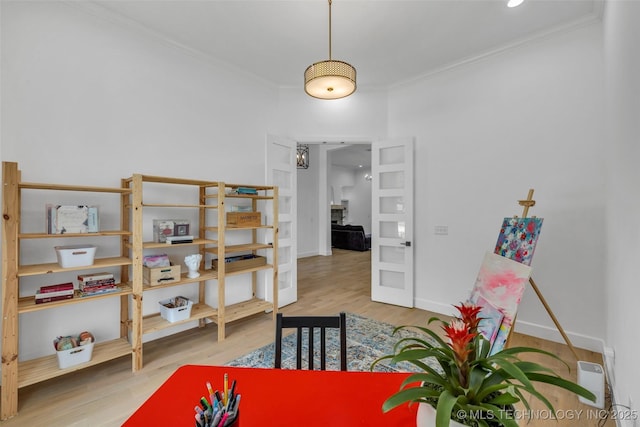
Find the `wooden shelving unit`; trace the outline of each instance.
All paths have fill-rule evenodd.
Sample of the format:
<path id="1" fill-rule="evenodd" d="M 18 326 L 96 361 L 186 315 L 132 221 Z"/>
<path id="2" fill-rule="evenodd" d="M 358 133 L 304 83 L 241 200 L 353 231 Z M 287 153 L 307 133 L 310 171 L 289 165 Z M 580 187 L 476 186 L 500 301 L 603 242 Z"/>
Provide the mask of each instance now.
<path id="1" fill-rule="evenodd" d="M 277 262 L 227 273 L 223 262 L 215 271 L 207 262 L 208 258 L 224 259 L 228 253 L 254 253 L 258 251 L 271 250 L 273 259 L 277 259 L 277 221 L 277 187 L 268 186 L 232 185 L 221 182 L 134 174 L 130 178 L 122 180 L 123 186 L 132 190 L 125 204 L 132 214 L 124 228 L 130 231 L 133 237 L 127 248 L 130 257 L 134 260 L 131 280 L 133 291 L 133 321 L 128 324 L 132 331 L 134 354 L 134 370 L 143 369 L 143 335 L 164 330 L 198 319 L 200 327 L 208 320 L 216 324 L 218 329 L 218 340 L 225 340 L 225 323 L 257 314 L 272 311 L 274 320 L 277 309 Z M 193 246 L 203 257 L 198 278 L 189 278 L 183 272 L 179 281 L 152 286 L 143 284 L 142 275 L 142 260 L 147 251 L 162 249 L 168 252 L 184 246 Z M 173 288 L 198 282 L 198 299 L 192 307 L 190 317 L 182 321 L 171 323 L 161 318 L 159 313 L 142 316 L 142 304 L 143 294 L 159 289 Z M 197 228 L 192 223 L 190 234 L 194 236 L 193 242 L 176 245 L 142 240 L 143 228 L 151 225 L 144 223 L 144 213 L 150 211 L 155 218 L 171 218 L 176 209 L 195 209 L 197 213 Z M 273 210 L 269 213 L 273 224 L 248 227 L 227 227 L 225 206 L 228 198 L 233 199 L 249 199 L 254 212 L 260 203 L 269 202 Z M 194 203 L 177 203 L 150 201 L 145 187 L 150 183 L 171 188 L 174 192 L 162 192 L 169 198 L 183 187 L 197 188 L 198 198 Z M 226 306 L 226 276 L 246 274 L 251 276 L 252 298 L 237 304 Z M 257 272 L 266 269 L 273 270 L 273 302 L 256 297 Z M 225 246 L 225 233 L 230 230 L 250 230 L 252 238 L 247 243 Z M 272 231 L 272 243 L 261 243 L 256 241 L 258 229 Z M 236 187 L 254 188 L 258 194 L 254 195 L 228 194 Z M 217 291 L 217 307 L 209 306 L 207 295 L 212 291 Z M 215 210 L 215 214 L 206 214 Z M 217 218 L 211 222 L 211 217 Z"/>
<path id="2" fill-rule="evenodd" d="M 132 372 L 143 368 L 143 335 L 164 330 L 196 319 L 202 327 L 208 319 L 218 327 L 218 340 L 224 340 L 226 323 L 269 311 L 275 321 L 278 304 L 277 244 L 278 240 L 278 187 L 226 184 L 221 182 L 161 177 L 136 174 L 120 181 L 120 187 L 102 187 L 23 182 L 16 162 L 3 162 L 2 277 L 2 378 L 0 409 L 0 419 L 4 420 L 18 414 L 18 389 L 124 356 L 132 356 Z M 24 361 L 19 360 L 19 316 L 49 310 L 64 310 L 66 306 L 107 299 L 118 298 L 121 306 L 113 318 L 120 324 L 120 338 L 95 343 L 90 361 L 60 370 L 56 354 Z M 22 192 L 30 190 L 53 192 L 109 193 L 118 195 L 120 203 L 120 230 L 99 230 L 95 233 L 55 235 L 23 229 L 21 206 Z M 20 281 L 31 276 L 52 275 L 90 269 L 95 270 L 120 268 L 119 291 L 83 298 L 77 293 L 70 299 L 37 305 L 33 296 L 20 296 Z M 62 268 L 57 263 L 23 264 L 20 259 L 20 242 L 56 239 L 67 239 L 75 243 L 87 238 L 120 238 L 120 256 L 96 258 L 92 265 L 75 268 Z M 173 246 L 193 246 L 203 257 L 199 277 L 190 279 L 185 271 L 178 281 L 151 286 L 143 283 L 143 258 L 145 252 L 162 248 L 170 251 Z M 198 223 L 191 232 L 195 237 L 193 242 L 180 245 L 143 241 L 143 210 L 153 210 L 158 212 L 156 217 L 172 217 L 171 209 L 197 209 Z M 142 307 L 143 296 L 155 290 L 181 286 L 198 283 L 198 301 L 194 301 L 190 318 L 172 323 L 161 318 L 160 312 L 143 316 Z M 144 203 L 146 183 L 196 187 L 198 196 L 194 203 Z M 226 199 L 248 199 L 253 211 L 264 208 L 268 224 L 244 227 L 226 225 Z M 209 261 L 213 258 L 224 260 L 227 254 L 260 254 L 272 258 L 269 263 L 226 273 L 226 262 L 220 262 L 217 270 L 212 269 Z M 245 301 L 226 306 L 226 276 L 248 275 L 253 295 Z M 272 277 L 267 272 L 263 277 L 272 281 L 271 295 L 258 296 L 258 272 L 271 269 Z M 225 235 L 244 230 L 247 241 L 225 246 Z M 217 308 L 207 304 L 209 290 L 217 291 Z M 239 187 L 256 189 L 256 195 L 232 194 Z M 262 233 L 264 242 L 258 242 L 258 232 Z M 211 217 L 215 217 L 212 224 L 206 224 Z"/>
<path id="3" fill-rule="evenodd" d="M 19 334 L 19 316 L 38 311 L 57 309 L 61 310 L 70 305 L 111 298 L 120 298 L 121 304 L 119 313 L 113 313 L 120 325 L 129 324 L 128 311 L 128 301 L 133 292 L 133 287 L 127 282 L 129 268 L 132 264 L 131 258 L 123 256 L 96 259 L 93 265 L 74 268 L 62 268 L 56 263 L 22 265 L 20 258 L 20 242 L 24 240 L 61 238 L 75 240 L 116 237 L 120 237 L 124 246 L 131 236 L 131 232 L 127 230 L 100 231 L 96 233 L 55 235 L 39 232 L 23 232 L 21 228 L 22 192 L 30 190 L 41 190 L 53 192 L 82 192 L 119 194 L 122 201 L 132 191 L 128 188 L 61 185 L 46 183 L 29 183 L 21 181 L 21 175 L 16 162 L 3 162 L 2 274 L 2 383 L 0 409 L 0 418 L 4 420 L 17 414 L 18 406 L 18 389 L 30 385 L 81 369 L 132 354 L 132 346 L 126 334 L 126 328 L 121 328 L 121 338 L 104 342 L 96 342 L 90 362 L 59 370 L 56 354 L 24 361 L 19 361 L 18 352 L 20 339 Z M 122 282 L 119 286 L 119 291 L 91 297 L 81 297 L 77 294 L 71 299 L 42 304 L 36 304 L 33 296 L 20 297 L 20 280 L 26 276 L 45 275 L 91 269 L 102 269 L 108 267 L 120 267 Z"/>

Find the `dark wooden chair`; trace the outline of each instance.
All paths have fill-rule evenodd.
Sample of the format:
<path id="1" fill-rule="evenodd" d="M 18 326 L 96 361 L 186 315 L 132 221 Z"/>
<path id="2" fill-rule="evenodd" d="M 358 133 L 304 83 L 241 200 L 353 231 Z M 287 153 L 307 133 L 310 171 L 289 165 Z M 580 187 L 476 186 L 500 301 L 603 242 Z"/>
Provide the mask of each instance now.
<path id="1" fill-rule="evenodd" d="M 308 329 L 308 368 L 313 371 L 314 356 L 314 329 L 320 329 L 320 370 L 326 370 L 326 328 L 335 328 L 339 329 L 340 344 L 340 370 L 347 371 L 346 319 L 345 313 L 333 316 L 284 316 L 278 312 L 276 320 L 275 359 L 275 368 L 281 368 L 282 354 L 282 335 L 283 329 L 289 329 L 293 328 L 297 329 L 296 368 L 302 370 L 302 332 L 304 328 Z"/>

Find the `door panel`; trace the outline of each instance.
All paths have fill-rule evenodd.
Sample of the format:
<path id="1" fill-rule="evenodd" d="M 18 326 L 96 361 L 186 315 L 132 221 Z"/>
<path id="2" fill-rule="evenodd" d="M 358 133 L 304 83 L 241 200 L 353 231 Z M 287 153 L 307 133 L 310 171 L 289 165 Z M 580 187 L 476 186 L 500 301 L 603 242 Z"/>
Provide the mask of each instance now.
<path id="1" fill-rule="evenodd" d="M 372 273 L 372 300 L 408 307 L 414 307 L 413 257 L 413 139 L 401 139 L 399 140 L 382 141 L 372 144 Z"/>
<path id="2" fill-rule="evenodd" d="M 267 184 L 278 186 L 279 195 L 278 200 L 278 228 L 279 234 L 277 260 L 278 264 L 278 306 L 281 307 L 297 301 L 297 256 L 296 237 L 297 229 L 296 222 L 297 214 L 295 197 L 297 193 L 296 142 L 285 138 L 267 135 L 266 162 Z M 265 288 L 267 296 L 271 288 L 270 282 Z M 273 255 L 269 255 L 269 262 L 272 262 Z"/>

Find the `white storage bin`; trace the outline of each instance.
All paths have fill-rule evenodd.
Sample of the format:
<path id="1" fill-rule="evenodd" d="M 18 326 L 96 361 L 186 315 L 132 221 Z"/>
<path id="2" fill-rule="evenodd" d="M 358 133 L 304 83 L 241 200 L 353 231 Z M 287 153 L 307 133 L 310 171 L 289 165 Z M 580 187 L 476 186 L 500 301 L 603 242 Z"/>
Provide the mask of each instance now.
<path id="1" fill-rule="evenodd" d="M 65 369 L 70 367 L 76 365 L 88 362 L 91 360 L 94 343 L 92 343 L 79 346 L 75 347 L 67 350 L 57 351 L 58 365 L 60 369 Z"/>
<path id="2" fill-rule="evenodd" d="M 96 250 L 96 246 L 88 245 L 73 245 L 71 246 L 55 246 L 58 263 L 62 268 L 69 268 L 93 265 Z"/>
<path id="3" fill-rule="evenodd" d="M 160 306 L 160 311 L 161 317 L 171 323 L 172 323 L 189 319 L 193 302 L 183 297 L 170 298 L 172 299 L 163 300 L 159 302 Z M 185 305 L 179 306 L 176 304 L 181 301 L 186 303 Z"/>

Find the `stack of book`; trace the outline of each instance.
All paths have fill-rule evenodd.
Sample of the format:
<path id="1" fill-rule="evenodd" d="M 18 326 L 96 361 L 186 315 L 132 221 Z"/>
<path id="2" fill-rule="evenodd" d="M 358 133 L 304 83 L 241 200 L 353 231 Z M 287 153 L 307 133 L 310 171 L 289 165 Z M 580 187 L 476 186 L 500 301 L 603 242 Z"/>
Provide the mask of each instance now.
<path id="1" fill-rule="evenodd" d="M 74 294 L 74 284 L 70 282 L 66 283 L 44 286 L 40 287 L 35 296 L 35 303 L 38 304 L 52 302 L 56 301 L 69 299 L 73 298 Z"/>
<path id="2" fill-rule="evenodd" d="M 245 187 L 237 187 L 236 189 L 236 193 L 239 194 L 253 195 L 257 195 L 257 191 L 255 188 Z"/>
<path id="3" fill-rule="evenodd" d="M 113 273 L 103 272 L 98 273 L 83 274 L 77 276 L 79 287 L 79 294 L 83 297 L 99 295 L 107 293 L 120 291 L 115 281 Z"/>
<path id="4" fill-rule="evenodd" d="M 194 236 L 192 235 L 183 235 L 181 236 L 167 236 L 166 239 L 166 243 L 169 244 L 176 244 L 193 243 Z"/>

